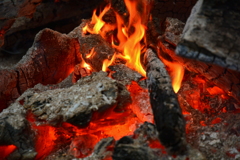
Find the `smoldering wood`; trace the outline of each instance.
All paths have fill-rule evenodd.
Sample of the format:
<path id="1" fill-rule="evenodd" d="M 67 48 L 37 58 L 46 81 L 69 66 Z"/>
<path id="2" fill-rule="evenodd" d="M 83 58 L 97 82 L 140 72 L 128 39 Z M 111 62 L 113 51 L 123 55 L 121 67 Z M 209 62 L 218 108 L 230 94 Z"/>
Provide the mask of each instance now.
<path id="1" fill-rule="evenodd" d="M 43 0 L 26 1 L 28 0 L 19 1 L 15 1 L 8 0 L 4 1 L 1 1 L 0 4 L 0 16 L 1 14 L 0 29 L 2 34 L 0 36 L 1 36 L 0 47 L 4 44 L 4 34 L 5 34 L 7 30 L 9 30 L 14 23 L 16 18 L 20 16 L 22 16 L 31 17 L 33 13 L 34 13 L 37 6 Z"/>
<path id="2" fill-rule="evenodd" d="M 0 145 L 9 145 L 13 144 L 18 148 L 12 153 L 13 154 L 7 158 L 11 159 L 33 159 L 36 155 L 37 154 L 35 151 L 33 143 L 33 134 L 34 134 L 30 129 L 28 122 L 25 117 L 26 115 L 26 110 L 17 102 L 9 106 L 8 109 L 3 110 L 0 114 Z"/>
<path id="3" fill-rule="evenodd" d="M 219 65 L 233 70 L 240 71 L 240 45 L 239 47 L 240 39 L 240 9 L 240 2 L 232 0 L 228 1 L 215 0 L 211 1 L 204 0 L 200 0 L 194 7 L 184 29 L 182 39 L 176 50 L 176 53 L 181 56 L 202 61 Z"/>
<path id="4" fill-rule="evenodd" d="M 199 59 L 190 59 L 179 56 L 176 56 L 175 49 L 176 45 L 181 45 L 180 42 L 181 38 L 180 38 L 182 34 L 179 34 L 183 28 L 183 22 L 180 21 L 176 19 L 171 18 L 167 18 L 165 23 L 163 23 L 167 26 L 163 32 L 163 34 L 158 36 L 158 38 L 155 37 L 156 40 L 154 44 L 150 44 L 150 46 L 154 47 L 157 51 L 159 57 L 163 57 L 171 61 L 177 61 L 184 66 L 188 70 L 199 74 L 203 76 L 209 81 L 214 83 L 214 84 L 222 89 L 231 96 L 238 102 L 240 101 L 240 96 L 239 98 L 240 92 L 240 81 L 238 77 L 240 77 L 240 73 L 238 71 L 230 70 L 232 69 L 223 68 L 223 66 L 218 66 L 211 62 L 206 63 L 198 60 Z M 227 77 L 231 77 L 231 79 L 229 78 Z M 149 42 L 152 43 L 152 41 Z"/>
<path id="5" fill-rule="evenodd" d="M 68 122 L 78 126 L 86 126 L 90 122 L 92 113 L 93 111 L 97 111 L 101 112 L 114 105 L 117 104 L 117 100 L 119 95 L 126 98 L 120 100 L 124 102 L 130 100 L 129 93 L 123 87 L 121 91 L 118 91 L 118 85 L 116 81 L 109 78 L 105 72 L 100 72 L 98 73 L 94 73 L 90 76 L 81 78 L 79 81 L 69 88 L 66 88 L 50 90 L 38 93 L 33 92 L 29 94 L 24 99 L 24 107 L 32 112 L 35 117 L 40 121 L 43 120 L 50 124 L 54 125 L 59 124 L 62 122 Z M 127 95 L 123 96 L 122 93 L 128 93 Z"/>
<path id="6" fill-rule="evenodd" d="M 20 44 L 17 49 L 21 48 L 21 46 L 26 39 L 22 38 L 28 34 L 28 40 L 33 41 L 34 37 L 39 30 L 44 26 L 50 26 L 55 29 L 53 30 L 60 31 L 65 33 L 69 32 L 76 26 L 80 23 L 82 18 L 87 18 L 87 16 L 91 14 L 93 9 L 97 7 L 97 6 L 104 1 L 94 0 L 87 1 L 88 3 L 84 1 L 73 0 L 55 1 L 49 1 L 35 0 L 27 1 L 25 0 L 20 2 L 7 0 L 8 1 L 1 2 L 0 12 L 1 18 L 0 25 L 0 29 L 3 33 L 1 37 L 2 39 L 2 43 L 3 45 L 5 35 L 5 44 L 3 47 L 9 49 L 13 47 L 18 43 Z M 17 40 L 13 38 L 14 36 Z M 2 46 L 0 42 L 0 47 Z"/>
<path id="7" fill-rule="evenodd" d="M 150 100 L 155 122 L 159 133 L 159 138 L 161 142 L 167 149 L 170 154 L 175 154 L 179 155 L 187 153 L 187 144 L 185 138 L 185 121 L 182 114 L 181 109 L 177 101 L 177 97 L 172 88 L 171 80 L 165 68 L 164 64 L 160 61 L 155 53 L 151 49 L 147 49 L 147 50 L 144 56 L 146 66 L 147 70 L 147 76 L 148 78 L 147 83 L 150 95 Z"/>
<path id="8" fill-rule="evenodd" d="M 81 61 L 81 57 L 79 51 L 79 45 L 77 41 L 67 35 L 56 32 L 49 29 L 44 29 L 36 35 L 35 41 L 32 47 L 28 51 L 26 55 L 14 66 L 11 68 L 6 68 L 1 66 L 0 73 L 0 83 L 5 85 L 0 85 L 0 105 L 2 109 L 6 107 L 17 98 L 26 90 L 29 88 L 31 88 L 38 83 L 47 84 L 54 84 L 60 82 L 68 76 L 71 72 L 76 64 L 77 64 Z"/>
<path id="9" fill-rule="evenodd" d="M 113 160 L 120 160 L 124 159 L 133 160 L 155 160 L 159 159 L 159 152 L 153 149 L 148 146 L 149 142 L 149 141 L 157 139 L 158 135 L 156 128 L 153 124 L 146 122 L 142 125 L 136 130 L 135 131 L 133 136 L 125 136 L 116 142 L 112 156 Z"/>
<path id="10" fill-rule="evenodd" d="M 161 56 L 167 55 L 173 60 L 177 61 L 189 70 L 189 71 L 197 73 L 205 77 L 208 81 L 212 82 L 217 86 L 225 91 L 228 95 L 232 97 L 238 102 L 240 102 L 240 96 L 239 98 L 240 92 L 240 82 L 239 78 L 240 76 L 240 72 L 236 71 L 209 63 L 202 62 L 197 60 L 185 58 L 184 57 L 176 56 L 174 50 L 172 49 L 160 42 L 158 45 L 159 48 L 158 53 Z"/>

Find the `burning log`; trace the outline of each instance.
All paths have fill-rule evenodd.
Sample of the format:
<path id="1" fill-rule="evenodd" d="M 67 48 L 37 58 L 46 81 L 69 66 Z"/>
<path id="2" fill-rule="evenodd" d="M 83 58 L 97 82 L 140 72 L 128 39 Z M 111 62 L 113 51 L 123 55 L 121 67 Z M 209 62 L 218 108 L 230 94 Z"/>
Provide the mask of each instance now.
<path id="1" fill-rule="evenodd" d="M 0 85 L 0 103 L 1 109 L 7 108 L 8 104 L 20 96 L 23 92 L 29 88 L 31 88 L 38 83 L 47 84 L 54 84 L 59 82 L 66 78 L 73 70 L 74 66 L 81 61 L 81 57 L 79 51 L 78 53 L 79 46 L 78 42 L 74 39 L 68 36 L 49 29 L 45 29 L 40 32 L 36 35 L 35 41 L 32 47 L 28 51 L 26 55 L 21 59 L 21 61 L 12 68 L 8 69 L 0 69 L 0 83 L 5 85 Z"/>
<path id="2" fill-rule="evenodd" d="M 179 56 L 176 56 L 176 55 L 174 50 L 177 44 L 177 48 L 176 51 L 178 54 L 179 50 L 178 51 L 179 46 L 182 46 L 182 48 L 185 44 L 180 41 L 181 33 L 182 28 L 183 30 L 183 23 L 177 19 L 167 18 L 165 24 L 166 28 L 163 35 L 158 37 L 157 48 L 156 48 L 159 57 L 163 57 L 168 60 L 171 61 L 176 61 L 186 68 L 188 70 L 195 73 L 199 74 L 203 76 L 209 81 L 214 83 L 214 84 L 222 89 L 231 96 L 238 102 L 240 102 L 239 92 L 240 90 L 240 81 L 238 77 L 240 77 L 240 73 L 237 71 L 232 70 L 227 68 L 223 68 L 223 66 L 218 66 L 213 63 L 208 61 L 208 63 L 202 62 L 203 60 L 199 61 L 195 59 L 191 59 Z M 206 60 L 208 59 L 206 56 Z M 229 78 L 227 77 L 231 77 L 231 79 Z"/>
<path id="3" fill-rule="evenodd" d="M 93 71 L 98 71 L 102 70 L 103 62 L 103 61 L 107 59 L 111 59 L 115 51 L 108 42 L 107 42 L 98 34 L 93 34 L 85 33 L 84 34 L 83 29 L 87 24 L 91 23 L 88 21 L 83 21 L 80 26 L 76 28 L 71 32 L 70 31 L 69 36 L 74 37 L 72 38 L 77 38 L 80 45 L 79 51 L 82 55 L 82 56 L 86 63 L 90 64 L 91 68 L 92 66 Z"/>
<path id="4" fill-rule="evenodd" d="M 167 149 L 170 154 L 187 154 L 187 146 L 185 138 L 185 121 L 181 112 L 181 109 L 178 103 L 176 95 L 173 90 L 170 78 L 167 72 L 163 63 L 159 60 L 154 52 L 150 49 L 148 49 L 145 54 L 145 62 L 146 64 L 148 81 L 147 82 L 150 95 L 150 100 L 153 112 L 154 118 L 159 134 L 159 138 L 161 142 Z"/>

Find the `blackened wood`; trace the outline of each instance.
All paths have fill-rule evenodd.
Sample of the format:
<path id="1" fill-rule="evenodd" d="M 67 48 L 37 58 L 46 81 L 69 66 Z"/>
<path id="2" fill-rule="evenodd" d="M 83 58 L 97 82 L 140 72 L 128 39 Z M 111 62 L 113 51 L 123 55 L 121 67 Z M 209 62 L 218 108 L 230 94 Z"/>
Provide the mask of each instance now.
<path id="1" fill-rule="evenodd" d="M 153 112 L 154 118 L 159 134 L 159 138 L 161 142 L 167 149 L 170 154 L 183 154 L 187 153 L 187 149 L 185 137 L 185 122 L 179 105 L 177 99 L 177 97 L 172 88 L 171 80 L 165 68 L 164 64 L 160 61 L 155 53 L 149 48 L 144 55 L 147 71 L 147 76 L 148 78 L 147 83 L 150 95 L 150 100 Z"/>
<path id="2" fill-rule="evenodd" d="M 191 15 L 188 20 L 184 29 L 182 39 L 176 50 L 176 54 L 186 57 L 202 61 L 219 65 L 223 67 L 229 68 L 235 70 L 240 71 L 240 20 L 240 1 L 230 0 L 210 0 L 212 1 L 204 0 L 199 0 L 193 9 Z"/>

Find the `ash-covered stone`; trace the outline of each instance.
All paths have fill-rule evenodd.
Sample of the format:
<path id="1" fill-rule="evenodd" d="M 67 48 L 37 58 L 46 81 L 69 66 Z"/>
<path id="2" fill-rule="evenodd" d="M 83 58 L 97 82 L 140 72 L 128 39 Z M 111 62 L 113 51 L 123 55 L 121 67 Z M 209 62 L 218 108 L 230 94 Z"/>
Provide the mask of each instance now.
<path id="1" fill-rule="evenodd" d="M 103 110 L 117 103 L 118 91 L 117 82 L 108 77 L 107 78 L 107 73 L 103 72 L 98 73 L 93 73 L 91 76 L 82 78 L 75 84 L 72 87 L 68 88 L 49 90 L 39 93 L 34 93 L 30 96 L 26 97 L 25 100 L 24 107 L 32 111 L 35 116 L 40 120 L 45 120 L 51 124 L 55 124 L 63 121 L 73 123 L 73 124 L 82 126 L 86 124 L 90 121 L 91 117 L 92 111 Z"/>
<path id="2" fill-rule="evenodd" d="M 127 85 L 131 84 L 132 81 L 136 81 L 137 83 L 142 77 L 143 79 L 143 76 L 137 72 L 127 67 L 127 66 L 123 64 L 120 64 L 116 65 L 107 67 L 112 71 L 115 72 L 111 74 L 112 77 L 117 80 L 121 82 L 122 84 Z"/>

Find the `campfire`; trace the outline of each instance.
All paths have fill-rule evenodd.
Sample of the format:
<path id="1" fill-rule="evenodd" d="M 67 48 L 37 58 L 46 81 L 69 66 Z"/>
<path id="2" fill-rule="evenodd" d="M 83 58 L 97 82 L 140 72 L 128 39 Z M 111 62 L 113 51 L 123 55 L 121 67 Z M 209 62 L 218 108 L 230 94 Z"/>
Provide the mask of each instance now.
<path id="1" fill-rule="evenodd" d="M 162 18 L 156 16 L 154 8 L 155 4 L 160 2 L 152 0 L 105 0 L 94 10 L 91 19 L 82 19 L 81 23 L 69 33 L 65 34 L 46 28 L 36 34 L 33 44 L 19 62 L 10 67 L 1 66 L 0 71 L 0 159 L 61 159 L 108 160 L 137 159 L 141 160 L 174 159 L 190 160 L 219 159 L 238 159 L 240 155 L 239 121 L 240 93 L 240 82 L 239 49 L 240 33 L 233 17 L 240 17 L 239 2 L 224 2 L 217 0 L 213 0 L 212 3 L 201 0 L 189 6 L 194 6 L 186 24 L 177 18 L 166 17 Z M 68 1 L 53 1 L 54 6 L 62 3 L 67 6 Z M 11 27 L 5 27 L 0 32 L 3 37 Z M 230 10 L 232 14 L 223 15 L 219 14 Z M 13 23 L 8 23 L 12 28 L 17 25 Z M 171 1 L 168 5 L 175 5 L 175 1 Z M 224 41 L 233 43 L 227 46 Z M 3 53 L 8 51 L 1 49 Z"/>

